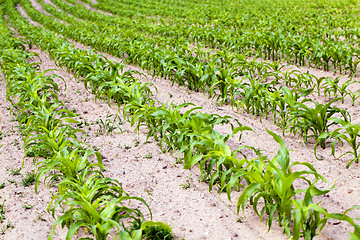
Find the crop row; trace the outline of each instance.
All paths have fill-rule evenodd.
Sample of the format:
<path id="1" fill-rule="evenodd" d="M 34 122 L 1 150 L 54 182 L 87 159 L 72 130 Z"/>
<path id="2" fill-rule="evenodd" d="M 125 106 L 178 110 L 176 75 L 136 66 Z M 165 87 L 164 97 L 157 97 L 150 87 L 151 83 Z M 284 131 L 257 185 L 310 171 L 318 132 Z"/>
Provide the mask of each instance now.
<path id="1" fill-rule="evenodd" d="M 116 1 L 106 0 L 93 4 L 89 1 L 85 1 L 93 7 L 110 12 L 118 16 L 125 16 L 138 22 L 148 21 L 163 17 L 165 21 L 159 20 L 159 24 L 154 24 L 153 28 L 157 29 L 158 25 L 163 25 L 169 30 L 165 33 L 158 30 L 159 34 L 163 34 L 167 37 L 174 37 L 182 36 L 190 41 L 196 41 L 204 44 L 209 47 L 230 49 L 236 52 L 242 52 L 250 50 L 252 54 L 274 60 L 284 58 L 301 65 L 307 65 L 328 70 L 332 67 L 336 70 L 355 73 L 359 62 L 359 49 L 357 40 L 359 36 L 358 9 L 358 3 L 343 0 L 341 5 L 331 1 L 319 1 L 315 3 L 297 0 L 290 2 L 281 0 L 271 1 L 255 1 L 251 3 L 243 0 L 227 2 L 195 2 L 188 1 L 181 6 L 175 1 L 164 1 L 159 3 L 155 1 L 139 1 L 135 3 L 127 1 Z"/>
<path id="2" fill-rule="evenodd" d="M 116 180 L 105 177 L 102 172 L 106 169 L 102 164 L 101 154 L 87 149 L 82 141 L 78 140 L 78 136 L 82 131 L 71 126 L 71 124 L 77 123 L 75 114 L 67 109 L 62 102 L 58 100 L 57 95 L 59 90 L 58 86 L 53 80 L 57 75 L 46 76 L 44 72 L 38 72 L 38 62 L 34 62 L 35 54 L 25 51 L 25 43 L 18 39 L 12 37 L 2 20 L 0 25 L 2 32 L 6 34 L 2 38 L 0 43 L 2 48 L 0 56 L 1 70 L 7 81 L 7 97 L 17 112 L 17 118 L 24 141 L 27 156 L 35 156 L 36 168 L 36 190 L 42 178 L 47 186 L 57 186 L 57 190 L 48 206 L 48 211 L 56 218 L 55 210 L 60 208 L 65 211 L 54 223 L 49 239 L 51 239 L 57 224 L 68 228 L 66 239 L 71 239 L 80 227 L 84 227 L 98 239 L 106 239 L 114 228 L 118 233 L 118 237 L 112 236 L 116 239 L 140 239 L 142 235 L 146 237 L 151 228 L 162 227 L 169 230 L 165 225 L 159 222 L 145 221 L 141 211 L 131 206 L 130 202 L 137 201 L 145 205 L 151 214 L 150 208 L 142 198 L 131 196 L 125 192 L 120 183 Z"/>
<path id="3" fill-rule="evenodd" d="M 358 135 L 360 127 L 351 123 L 351 118 L 346 110 L 331 106 L 336 101 L 344 101 L 346 97 L 350 97 L 353 105 L 360 95 L 346 89 L 352 83 L 351 79 L 339 86 L 339 78 L 317 78 L 316 76 L 293 69 L 283 70 L 284 67 L 277 62 L 270 63 L 253 61 L 235 59 L 234 55 L 228 54 L 221 51 L 214 55 L 208 54 L 204 59 L 199 52 L 196 56 L 183 59 L 176 57 L 176 62 L 171 56 L 171 52 L 158 48 L 156 52 L 142 51 L 149 45 L 144 45 L 138 52 L 134 46 L 129 46 L 132 53 L 126 52 L 128 56 L 126 60 L 143 66 L 148 63 L 145 68 L 151 70 L 155 67 L 153 71 L 162 76 L 171 77 L 181 85 L 186 85 L 189 89 L 202 91 L 217 96 L 218 102 L 230 102 L 232 106 L 260 117 L 272 117 L 273 121 L 282 129 L 283 133 L 287 131 L 293 134 L 299 134 L 306 141 L 311 138 L 316 139 L 315 150 L 318 143 L 323 149 L 327 139 L 332 138 L 336 141 L 344 141 L 350 144 L 353 156 L 348 165 L 349 166 L 354 162 L 359 163 L 358 149 L 359 145 Z M 59 22 L 53 17 L 42 14 L 34 9 L 29 1 L 23 0 L 22 5 L 32 18 L 52 30 L 57 31 L 85 44 L 89 44 L 96 48 L 116 55 L 123 48 L 117 38 L 107 37 L 105 40 L 96 36 L 92 29 L 94 25 L 84 22 L 80 22 L 64 13 L 57 11 L 52 5 L 41 4 L 46 10 L 65 21 L 69 21 L 70 25 Z M 87 16 L 86 19 L 98 19 L 95 23 L 99 23 L 101 14 L 83 9 L 80 5 L 76 8 L 57 0 L 51 0 L 64 9 L 70 11 L 72 15 Z M 315 92 L 319 97 L 321 93 L 329 98 L 334 97 L 329 103 L 323 104 L 315 102 L 313 107 L 308 104 L 312 100 L 307 97 Z M 339 128 L 330 133 L 329 126 L 340 124 Z M 196 65 L 192 65 L 190 61 L 195 61 Z M 207 58 L 208 64 L 202 63 Z M 156 60 L 160 65 L 155 66 Z M 137 56 L 136 61 L 132 56 Z M 110 31 L 115 31 L 115 27 Z"/>
<path id="4" fill-rule="evenodd" d="M 129 23 L 129 18 L 121 21 L 114 17 L 88 10 L 81 4 L 74 6 L 69 5 L 60 0 L 51 0 L 59 7 L 72 15 L 91 22 L 80 22 L 75 18 L 59 11 L 51 5 L 44 4 L 39 0 L 46 11 L 79 30 L 75 32 L 69 32 L 65 29 L 71 26 L 54 23 L 55 18 L 43 15 L 31 8 L 31 4 L 23 2 L 23 5 L 31 17 L 45 26 L 56 31 L 60 31 L 69 37 L 100 50 L 121 57 L 125 54 L 127 62 L 137 64 L 159 76 L 166 77 L 181 85 L 186 85 L 190 90 L 208 92 L 210 96 L 215 95 L 222 103 L 240 96 L 238 91 L 251 81 L 263 82 L 269 79 L 276 78 L 270 83 L 274 85 L 283 83 L 294 88 L 313 88 L 320 96 L 321 88 L 324 95 L 328 95 L 340 93 L 343 100 L 347 95 L 353 102 L 359 97 L 357 93 L 346 91 L 347 86 L 353 81 L 350 80 L 342 86 L 337 87 L 338 79 L 324 78 L 319 79 L 308 73 L 302 73 L 294 69 L 290 69 L 285 72 L 281 71 L 284 67 L 278 62 L 272 63 L 247 59 L 245 54 L 237 54 L 227 51 L 226 47 L 221 50 L 212 49 L 204 50 L 200 46 L 190 47 L 189 43 L 176 35 L 175 40 L 169 36 L 160 37 L 154 32 L 146 29 L 150 27 L 141 21 L 139 29 L 135 23 Z M 172 30 L 163 27 L 162 35 Z M 235 100 L 230 102 L 235 108 L 239 105 Z M 104 20 L 108 23 L 112 20 L 118 24 L 104 24 Z M 126 38 L 126 43 L 122 42 Z"/>
<path id="5" fill-rule="evenodd" d="M 246 146 L 241 146 L 233 152 L 226 143 L 230 137 L 239 132 L 250 130 L 247 126 L 232 127 L 232 134 L 222 135 L 213 129 L 215 125 L 228 123 L 228 117 L 224 117 L 196 112 L 200 107 L 183 110 L 191 104 L 187 103 L 177 106 L 173 104 L 167 105 L 154 100 L 147 84 L 142 84 L 126 72 L 121 74 L 122 65 L 108 60 L 90 51 L 85 51 L 72 48 L 65 40 L 41 29 L 30 25 L 14 10 L 14 5 L 8 5 L 7 15 L 11 24 L 19 33 L 49 52 L 58 65 L 65 66 L 77 76 L 81 76 L 87 88 L 99 98 L 112 100 L 121 107 L 126 118 L 137 130 L 142 126 L 147 126 L 149 130 L 148 137 L 153 137 L 158 140 L 163 150 L 172 151 L 176 150 L 183 154 L 184 166 L 188 168 L 196 164 L 200 166 L 203 180 L 209 180 L 210 190 L 216 185 L 220 188 L 220 192 L 226 191 L 230 199 L 231 190 L 244 188 L 238 200 L 237 208 L 238 212 L 248 201 L 252 204 L 255 211 L 261 218 L 268 216 L 267 224 L 270 228 L 273 220 L 278 221 L 279 225 L 283 227 L 286 234 L 296 239 L 303 235 L 307 240 L 313 238 L 324 226 L 327 220 L 331 218 L 348 221 L 356 230 L 351 234 L 354 239 L 359 238 L 359 227 L 347 214 L 331 214 L 317 204 L 313 203 L 313 197 L 327 193 L 330 190 L 321 190 L 315 187 L 315 183 L 326 180 L 309 164 L 297 162 L 290 164 L 289 153 L 280 137 L 273 133 L 268 131 L 280 145 L 280 149 L 276 157 L 271 159 L 261 153 L 261 150 Z M 247 159 L 240 151 L 245 148 L 252 150 L 258 156 L 253 159 Z M 304 189 L 297 189 L 293 186 L 295 181 L 304 181 L 308 186 Z M 294 171 L 293 167 L 301 165 L 308 170 Z M 258 205 L 260 199 L 264 200 L 264 205 Z"/>

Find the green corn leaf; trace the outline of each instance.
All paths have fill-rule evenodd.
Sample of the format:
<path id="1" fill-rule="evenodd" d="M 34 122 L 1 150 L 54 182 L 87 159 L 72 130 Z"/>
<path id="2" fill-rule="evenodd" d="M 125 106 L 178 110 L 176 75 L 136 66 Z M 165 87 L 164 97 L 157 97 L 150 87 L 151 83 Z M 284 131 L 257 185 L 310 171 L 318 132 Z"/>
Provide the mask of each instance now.
<path id="1" fill-rule="evenodd" d="M 81 222 L 75 222 L 69 229 L 66 236 L 66 240 L 71 240 L 73 236 L 78 230 L 81 227 L 87 227 L 87 225 L 85 223 Z"/>
<path id="2" fill-rule="evenodd" d="M 267 129 L 266 130 L 274 139 L 274 140 L 280 144 L 280 148 L 276 157 L 276 159 L 280 166 L 282 167 L 283 171 L 287 171 L 289 167 L 290 160 L 289 155 L 289 153 L 284 142 L 281 138 L 281 137 L 276 134 L 273 132 Z"/>
<path id="3" fill-rule="evenodd" d="M 237 214 L 239 214 L 240 208 L 241 205 L 242 207 L 243 212 L 244 210 L 245 204 L 248 198 L 254 194 L 255 193 L 259 191 L 260 184 L 258 183 L 250 183 L 242 193 L 239 198 L 237 204 Z"/>
<path id="4" fill-rule="evenodd" d="M 194 165 L 198 163 L 203 157 L 203 155 L 195 155 L 191 157 L 190 160 L 185 161 L 184 168 L 185 169 L 189 169 Z"/>

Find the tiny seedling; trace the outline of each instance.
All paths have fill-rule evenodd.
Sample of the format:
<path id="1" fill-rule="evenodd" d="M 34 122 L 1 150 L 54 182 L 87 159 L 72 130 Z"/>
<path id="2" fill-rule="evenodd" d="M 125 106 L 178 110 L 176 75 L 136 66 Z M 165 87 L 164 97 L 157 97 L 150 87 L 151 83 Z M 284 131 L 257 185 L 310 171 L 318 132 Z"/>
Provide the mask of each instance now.
<path id="1" fill-rule="evenodd" d="M 17 169 L 16 168 L 12 168 L 12 169 L 7 168 L 7 171 L 10 171 L 10 175 L 16 176 L 14 175 L 20 175 L 20 172 L 22 168 L 21 167 Z"/>
<path id="2" fill-rule="evenodd" d="M 96 146 L 94 146 L 93 149 L 95 151 L 99 151 L 100 149 L 100 147 Z"/>
<path id="3" fill-rule="evenodd" d="M 5 186 L 5 182 L 1 182 L 3 183 L 0 183 L 0 189 L 3 189 Z"/>
<path id="4" fill-rule="evenodd" d="M 17 186 L 17 182 L 14 180 L 8 180 L 9 184 L 10 183 L 16 184 L 14 185 Z"/>
<path id="5" fill-rule="evenodd" d="M 247 221 L 241 218 L 237 218 L 236 221 L 236 222 L 241 223 L 243 223 Z"/>
<path id="6" fill-rule="evenodd" d="M 83 128 L 85 126 L 89 126 L 90 125 L 85 119 L 81 119 L 83 120 L 78 123 L 75 125 L 79 128 Z"/>
<path id="7" fill-rule="evenodd" d="M 14 226 L 10 221 L 9 219 L 7 223 L 4 227 L 3 226 L 0 230 L 0 235 L 4 235 L 6 231 L 7 230 L 11 228 L 14 228 Z"/>
<path id="8" fill-rule="evenodd" d="M 44 213 L 38 212 L 37 214 L 37 218 L 32 221 L 37 222 L 38 220 L 45 221 L 47 220 L 44 218 L 43 217 Z"/>
<path id="9" fill-rule="evenodd" d="M 140 141 L 138 140 L 136 140 L 134 146 L 137 147 L 139 146 Z"/>
<path id="10" fill-rule="evenodd" d="M 350 97 L 352 105 L 353 106 L 355 105 L 355 101 L 360 98 L 360 91 L 358 90 L 359 91 L 354 92 L 350 90 L 348 90 L 347 95 Z"/>
<path id="11" fill-rule="evenodd" d="M 27 172 L 27 177 L 23 178 L 22 181 L 22 185 L 25 187 L 32 185 L 35 181 L 35 174 L 30 172 Z"/>
<path id="12" fill-rule="evenodd" d="M 25 210 L 32 209 L 34 206 L 26 202 L 25 202 L 23 206 L 22 206 Z"/>
<path id="13" fill-rule="evenodd" d="M 153 154 L 149 152 L 149 153 L 145 155 L 146 156 L 144 157 L 149 159 L 153 157 L 152 155 Z"/>
<path id="14" fill-rule="evenodd" d="M 15 133 L 16 132 L 13 128 L 13 126 L 12 126 L 10 131 L 11 133 Z"/>
<path id="15" fill-rule="evenodd" d="M 96 120 L 96 124 L 98 125 L 97 135 L 108 134 L 112 133 L 116 128 L 120 130 L 120 132 L 123 132 L 119 125 L 123 124 L 119 116 L 115 115 L 116 116 L 112 119 L 110 118 L 114 115 L 110 114 L 107 114 L 105 121 L 102 119 L 100 119 Z M 118 124 L 117 122 L 118 120 Z"/>
<path id="16" fill-rule="evenodd" d="M 148 188 L 145 188 L 146 193 L 149 195 L 153 194 L 152 193 Z"/>
<path id="17" fill-rule="evenodd" d="M 185 183 L 180 185 L 183 189 L 187 189 L 191 187 L 191 185 L 192 175 L 188 176 L 185 182 Z"/>
<path id="18" fill-rule="evenodd" d="M 0 224 L 5 218 L 6 209 L 5 206 L 5 199 L 1 205 L 0 203 Z"/>

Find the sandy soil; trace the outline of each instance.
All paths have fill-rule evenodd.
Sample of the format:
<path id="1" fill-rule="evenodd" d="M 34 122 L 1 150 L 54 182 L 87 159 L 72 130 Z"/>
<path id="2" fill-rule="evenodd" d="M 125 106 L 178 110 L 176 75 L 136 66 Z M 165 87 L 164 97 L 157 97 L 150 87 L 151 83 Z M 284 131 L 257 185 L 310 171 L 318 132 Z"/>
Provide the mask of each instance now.
<path id="1" fill-rule="evenodd" d="M 122 134 L 118 129 L 110 134 L 99 134 L 99 120 L 113 120 L 119 109 L 109 107 L 106 103 L 94 101 L 94 97 L 86 91 L 81 83 L 73 79 L 72 75 L 58 69 L 55 73 L 63 77 L 67 84 L 67 90 L 62 84 L 60 97 L 70 109 L 75 108 L 84 122 L 90 124 L 83 129 L 88 133 L 87 142 L 92 146 L 98 148 L 104 157 L 107 170 L 106 175 L 119 180 L 130 194 L 143 197 L 149 204 L 152 211 L 154 220 L 168 222 L 172 227 L 178 239 L 287 239 L 281 229 L 274 224 L 269 233 L 249 206 L 245 210 L 246 220 L 243 213 L 236 215 L 236 200 L 228 201 L 224 195 L 219 196 L 216 191 L 209 193 L 207 184 L 199 181 L 199 171 L 197 167 L 187 170 L 176 164 L 176 155 L 163 154 L 153 140 L 145 144 L 146 132 L 143 128 L 138 135 L 124 120 L 121 126 Z M 5 206 L 7 206 L 6 220 L 0 225 L 4 227 L 9 219 L 15 228 L 10 228 L 2 235 L 3 239 L 45 239 L 51 228 L 52 218 L 45 210 L 51 196 L 49 190 L 42 185 L 38 195 L 35 195 L 33 186 L 25 188 L 21 184 L 21 176 L 11 176 L 6 169 L 20 168 L 23 157 L 22 142 L 8 109 L 9 104 L 5 99 L 5 83 L 1 80 L 1 93 L 0 118 L 1 130 L 6 136 L 1 141 L 2 168 L 0 172 L 0 183 L 6 181 L 5 188 L 0 190 L 1 200 L 6 198 Z M 354 164 L 346 170 L 346 157 L 340 160 L 331 156 L 331 149 L 319 150 L 319 154 L 323 157 L 323 162 L 315 159 L 312 144 L 303 144 L 301 139 L 286 135 L 284 140 L 291 152 L 291 161 L 309 162 L 323 175 L 328 179 L 329 183 L 321 186 L 328 187 L 335 183 L 335 188 L 328 194 L 317 199 L 330 212 L 343 212 L 344 210 L 360 203 L 359 179 L 360 177 L 359 164 Z M 262 148 L 270 156 L 274 156 L 279 147 L 266 132 L 266 128 L 281 135 L 281 130 L 266 119 L 261 122 L 250 115 L 235 112 L 228 106 L 217 107 L 215 101 L 209 99 L 201 93 L 190 92 L 182 87 L 173 86 L 165 79 L 156 79 L 135 66 L 128 66 L 128 69 L 135 69 L 145 74 L 146 78 L 139 76 L 140 80 L 153 82 L 158 90 L 157 100 L 165 102 L 172 99 L 175 103 L 190 102 L 203 107 L 203 112 L 229 115 L 237 119 L 243 124 L 253 128 L 254 132 L 244 133 L 241 143 Z M 322 233 L 317 239 L 347 239 L 352 228 L 343 222 L 329 221 Z M 41 70 L 57 68 L 47 54 L 35 48 L 30 50 L 39 53 L 42 60 Z M 34 168 L 31 159 L 25 158 L 25 163 L 21 171 L 23 175 Z M 357 107 L 353 107 L 347 100 L 343 106 L 350 110 L 355 120 L 358 115 Z M 309 72 L 319 77 L 335 74 L 309 68 Z M 228 142 L 234 150 L 240 143 L 234 138 Z M 229 133 L 229 126 L 219 126 L 218 130 L 223 133 Z M 27 210 L 22 208 L 26 201 L 35 207 Z M 58 229 L 57 239 L 64 239 L 64 231 Z M 339 153 L 347 151 L 349 147 L 345 146 L 339 149 Z M 185 189 L 181 186 L 188 183 L 190 187 Z M 89 48 L 79 44 L 75 45 L 79 48 Z M 36 220 L 41 213 L 44 220 Z M 17 186 L 7 180 L 16 180 Z M 106 54 L 110 59 L 121 61 Z"/>

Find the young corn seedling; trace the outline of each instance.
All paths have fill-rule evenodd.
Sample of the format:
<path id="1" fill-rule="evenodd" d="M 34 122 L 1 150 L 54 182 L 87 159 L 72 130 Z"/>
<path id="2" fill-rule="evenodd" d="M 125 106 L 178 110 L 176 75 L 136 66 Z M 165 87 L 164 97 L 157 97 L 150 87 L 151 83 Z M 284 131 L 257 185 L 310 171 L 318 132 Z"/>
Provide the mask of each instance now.
<path id="1" fill-rule="evenodd" d="M 352 82 L 352 79 L 349 79 L 338 88 L 338 91 L 341 98 L 342 103 L 344 103 L 345 99 L 345 97 L 349 94 L 347 88 Z"/>
<path id="2" fill-rule="evenodd" d="M 301 217 L 296 213 L 298 209 L 306 210 L 306 206 L 297 207 L 294 201 L 300 202 L 303 201 L 296 196 L 301 192 L 306 190 L 305 201 L 307 203 L 312 200 L 312 196 L 322 195 L 331 190 L 320 190 L 314 187 L 319 180 L 326 181 L 314 168 L 311 164 L 296 162 L 290 164 L 289 153 L 282 139 L 278 135 L 268 130 L 266 131 L 280 144 L 280 148 L 276 156 L 271 160 L 264 156 L 258 153 L 258 158 L 250 161 L 246 159 L 247 167 L 241 173 L 241 178 L 245 179 L 248 185 L 238 199 L 237 206 L 238 213 L 241 207 L 244 212 L 245 203 L 250 201 L 256 214 L 262 219 L 267 216 L 266 224 L 270 230 L 273 220 L 278 221 L 279 225 L 283 228 L 288 237 L 292 235 L 294 239 L 298 239 L 301 234 L 307 239 L 311 239 L 316 236 L 321 223 L 318 219 L 317 215 L 309 214 L 305 214 Z M 299 180 L 307 183 L 309 187 L 305 189 L 295 189 L 294 182 Z M 292 167 L 303 166 L 307 170 L 293 171 Z M 258 206 L 261 198 L 264 202 L 260 212 Z M 312 175 L 314 180 L 311 181 L 306 175 Z M 310 225 L 311 229 L 307 229 Z"/>
<path id="3" fill-rule="evenodd" d="M 351 147 L 353 151 L 348 151 L 336 158 L 341 158 L 343 156 L 347 154 L 351 154 L 354 156 L 353 157 L 347 165 L 347 167 L 351 167 L 350 166 L 353 162 L 358 163 L 359 163 L 359 152 L 358 152 L 360 145 L 359 139 L 358 138 L 360 134 L 360 125 L 358 124 L 353 124 L 351 123 L 338 118 L 331 118 L 330 121 L 333 121 L 341 125 L 341 127 L 336 129 L 335 130 L 331 132 L 327 132 L 323 133 L 319 136 L 319 140 L 321 139 L 325 139 L 332 138 L 334 139 L 331 145 L 332 149 L 332 154 L 335 158 L 335 153 L 336 151 L 335 146 L 336 142 L 340 142 L 343 146 L 343 141 L 347 142 Z M 316 149 L 315 152 L 316 154 Z"/>
<path id="4" fill-rule="evenodd" d="M 348 96 L 350 97 L 352 105 L 353 106 L 355 105 L 355 101 L 360 98 L 360 90 L 359 90 L 355 92 L 353 92 L 350 88 L 347 93 Z"/>
<path id="5" fill-rule="evenodd" d="M 314 84 L 317 91 L 317 95 L 320 96 L 322 90 L 325 89 L 326 89 L 326 83 L 324 83 L 325 77 L 322 77 L 318 78 L 315 76 L 314 75 L 315 82 Z"/>
<path id="6" fill-rule="evenodd" d="M 325 90 L 324 91 L 324 95 L 327 96 L 327 94 L 330 99 L 331 95 L 332 93 L 334 97 L 337 97 L 337 94 L 340 88 L 339 84 L 340 78 L 338 77 L 334 79 L 329 77 L 328 77 L 324 80 L 326 80 L 327 86 Z M 345 90 L 347 86 L 345 85 L 343 85 L 345 88 Z"/>
<path id="7" fill-rule="evenodd" d="M 325 132 L 329 132 L 329 127 L 337 123 L 330 120 L 333 115 L 337 113 L 341 114 L 345 120 L 350 119 L 350 115 L 346 110 L 335 107 L 331 107 L 332 103 L 339 100 L 341 98 L 336 98 L 325 104 L 321 104 L 317 102 L 314 102 L 315 108 L 309 107 L 302 103 L 298 103 L 294 109 L 290 113 L 291 117 L 289 118 L 291 123 L 290 128 L 290 132 L 295 133 L 300 132 L 300 136 L 302 136 L 305 142 L 309 138 L 314 138 L 320 145 L 324 150 L 326 138 L 319 138 L 320 135 Z"/>
<path id="8" fill-rule="evenodd" d="M 78 179 L 71 177 L 65 177 L 59 184 L 59 192 L 54 196 L 50 205 L 49 209 L 54 217 L 55 209 L 58 205 L 67 204 L 69 208 L 65 213 L 56 220 L 50 235 L 51 238 L 57 225 L 66 226 L 69 228 L 67 239 L 71 239 L 80 227 L 84 227 L 94 234 L 95 238 L 99 240 L 106 240 L 114 227 L 119 232 L 123 229 L 130 233 L 135 229 L 139 229 L 144 219 L 143 215 L 139 210 L 130 208 L 128 205 L 130 200 L 137 201 L 145 205 L 148 210 L 151 211 L 145 201 L 141 198 L 135 197 L 131 197 L 123 190 L 121 185 L 118 181 L 104 177 L 100 172 L 87 167 L 78 175 Z M 125 222 L 131 223 L 129 230 L 125 228 Z"/>
<path id="9" fill-rule="evenodd" d="M 306 97 L 311 93 L 312 89 L 302 90 L 291 90 L 287 87 L 283 86 L 280 90 L 280 92 L 274 92 L 271 96 L 271 100 L 276 105 L 273 107 L 274 115 L 274 119 L 278 114 L 278 118 L 274 121 L 277 121 L 277 125 L 281 128 L 283 132 L 284 137 L 286 130 L 291 123 L 290 119 L 292 111 L 296 108 L 299 103 L 301 104 L 305 103 L 309 101 Z"/>

